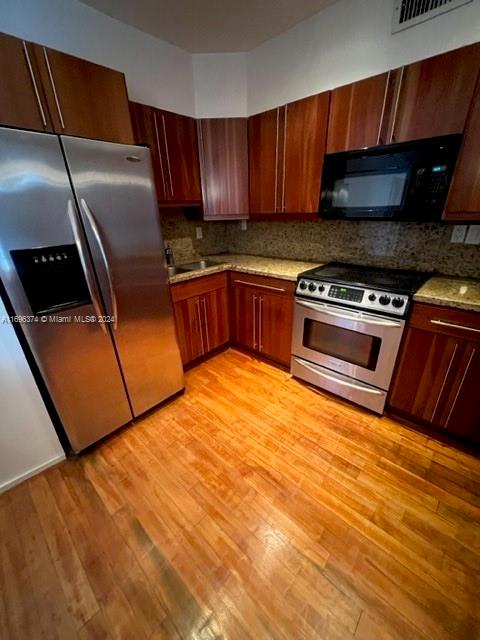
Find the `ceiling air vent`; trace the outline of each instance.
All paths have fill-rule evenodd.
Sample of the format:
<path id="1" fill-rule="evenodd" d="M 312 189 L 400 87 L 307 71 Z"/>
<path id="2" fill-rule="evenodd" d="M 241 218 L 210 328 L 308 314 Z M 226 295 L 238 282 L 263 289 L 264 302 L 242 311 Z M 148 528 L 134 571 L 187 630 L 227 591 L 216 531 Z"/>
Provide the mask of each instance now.
<path id="1" fill-rule="evenodd" d="M 394 7 L 392 33 L 398 32 L 438 16 L 473 1 L 474 0 L 395 0 Z"/>

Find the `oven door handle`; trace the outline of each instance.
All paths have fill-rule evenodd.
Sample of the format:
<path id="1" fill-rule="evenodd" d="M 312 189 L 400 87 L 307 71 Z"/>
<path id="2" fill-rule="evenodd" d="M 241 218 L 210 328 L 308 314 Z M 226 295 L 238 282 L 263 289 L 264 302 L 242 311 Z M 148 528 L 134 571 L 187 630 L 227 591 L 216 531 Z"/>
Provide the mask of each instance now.
<path id="1" fill-rule="evenodd" d="M 340 385 L 352 388 L 364 392 L 369 393 L 373 395 L 382 395 L 386 392 L 364 386 L 356 385 L 352 383 L 339 379 L 333 375 L 329 375 L 320 370 L 316 367 L 300 359 L 294 358 L 297 363 L 307 369 L 318 375 L 336 383 Z"/>
<path id="2" fill-rule="evenodd" d="M 315 303 L 311 303 L 297 299 L 296 304 L 337 318 L 355 321 L 375 326 L 390 327 L 400 328 L 402 323 L 392 320 L 369 319 L 359 315 L 360 314 L 352 311 L 352 315 L 347 315 L 332 311 Z"/>

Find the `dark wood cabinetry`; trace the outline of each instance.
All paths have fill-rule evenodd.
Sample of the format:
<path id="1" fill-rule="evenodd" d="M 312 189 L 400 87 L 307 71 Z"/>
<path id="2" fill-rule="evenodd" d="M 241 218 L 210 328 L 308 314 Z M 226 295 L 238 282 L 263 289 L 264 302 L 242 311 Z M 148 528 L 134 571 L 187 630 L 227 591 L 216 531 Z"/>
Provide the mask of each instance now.
<path id="1" fill-rule="evenodd" d="M 276 109 L 249 117 L 250 206 L 251 218 L 258 214 L 314 214 L 318 213 L 321 174 L 325 150 L 330 94 L 327 92 L 297 101 Z"/>
<path id="2" fill-rule="evenodd" d="M 474 91 L 480 66 L 480 45 L 475 44 L 408 65 L 399 70 L 395 97 L 391 111 L 388 142 L 398 142 L 463 132 L 469 108 Z"/>
<path id="3" fill-rule="evenodd" d="M 462 146 L 450 190 L 443 219 L 450 220 L 480 220 L 480 146 L 479 142 L 480 130 L 480 79 L 479 79 L 469 113 Z"/>
<path id="4" fill-rule="evenodd" d="M 5 125 L 116 142 L 132 143 L 133 139 L 124 74 L 110 69 L 36 44 L 26 42 L 0 33 L 0 124 Z"/>
<path id="5" fill-rule="evenodd" d="M 389 405 L 392 412 L 418 423 L 480 442 L 480 404 L 477 397 L 480 372 L 480 315 L 473 312 L 459 311 L 431 305 L 416 304 L 407 327 L 389 399 Z"/>
<path id="6" fill-rule="evenodd" d="M 249 207 L 248 196 L 248 134 L 246 118 L 217 118 L 213 119 L 202 119 L 197 122 L 199 146 L 204 220 L 222 220 L 248 218 Z"/>
<path id="7" fill-rule="evenodd" d="M 229 341 L 228 288 L 227 274 L 223 273 L 204 277 L 173 285 L 171 289 L 179 344 L 183 364 L 187 364 L 215 350 Z"/>
<path id="8" fill-rule="evenodd" d="M 131 101 L 130 105 L 135 143 L 149 146 L 151 151 L 153 168 L 158 200 L 160 204 L 171 206 L 177 205 L 187 205 L 198 206 L 201 202 L 201 191 L 196 129 L 194 119 Z"/>
<path id="9" fill-rule="evenodd" d="M 391 73 L 384 73 L 337 88 L 332 91 L 328 126 L 327 153 L 332 153 L 363 148 L 386 143 L 385 127 L 392 101 L 392 90 L 393 86 Z"/>
<path id="10" fill-rule="evenodd" d="M 43 88 L 34 57 L 31 44 L 14 37 L 4 34 L 0 34 L 0 124 L 8 126 L 44 131 L 52 131 L 52 126 Z"/>
<path id="11" fill-rule="evenodd" d="M 230 278 L 232 289 L 232 340 L 237 344 L 251 350 L 259 352 L 264 356 L 285 365 L 289 365 L 291 350 L 291 341 L 293 321 L 293 303 L 294 283 L 282 280 L 260 276 L 252 276 L 237 272 L 231 272 Z"/>

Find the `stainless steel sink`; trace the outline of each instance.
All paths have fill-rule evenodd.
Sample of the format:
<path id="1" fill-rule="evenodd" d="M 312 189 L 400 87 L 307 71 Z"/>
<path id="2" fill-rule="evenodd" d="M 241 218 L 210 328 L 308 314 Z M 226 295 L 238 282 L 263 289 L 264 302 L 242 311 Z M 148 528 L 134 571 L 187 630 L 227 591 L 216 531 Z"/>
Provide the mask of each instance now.
<path id="1" fill-rule="evenodd" d="M 208 268 L 209 267 L 218 265 L 218 263 L 206 260 L 201 260 L 194 262 L 180 265 L 179 269 L 180 268 L 186 271 L 190 271 Z"/>

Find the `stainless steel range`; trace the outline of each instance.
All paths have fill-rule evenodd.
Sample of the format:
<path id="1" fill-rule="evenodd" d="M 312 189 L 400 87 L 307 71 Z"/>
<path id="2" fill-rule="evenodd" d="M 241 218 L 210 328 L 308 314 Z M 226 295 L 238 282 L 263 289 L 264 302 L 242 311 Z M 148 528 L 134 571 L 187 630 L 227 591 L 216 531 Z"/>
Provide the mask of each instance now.
<path id="1" fill-rule="evenodd" d="M 383 413 L 387 395 L 401 339 L 413 295 L 431 274 L 408 271 L 389 270 L 338 263 L 330 263 L 321 267 L 304 272 L 299 275 L 296 289 L 294 323 L 292 343 L 291 371 L 294 376 L 379 413 Z"/>

